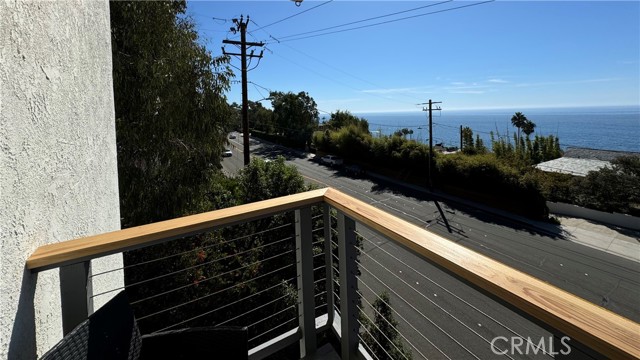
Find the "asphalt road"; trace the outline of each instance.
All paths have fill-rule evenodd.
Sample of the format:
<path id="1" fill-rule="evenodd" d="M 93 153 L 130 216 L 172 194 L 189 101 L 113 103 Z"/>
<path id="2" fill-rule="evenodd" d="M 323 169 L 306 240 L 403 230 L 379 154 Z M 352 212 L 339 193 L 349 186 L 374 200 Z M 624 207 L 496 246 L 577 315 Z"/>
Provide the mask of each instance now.
<path id="1" fill-rule="evenodd" d="M 560 231 L 539 230 L 532 226 L 481 211 L 467 205 L 430 199 L 427 195 L 365 178 L 351 178 L 339 170 L 324 166 L 295 152 L 251 139 L 251 153 L 257 156 L 272 157 L 282 154 L 311 183 L 335 188 L 426 229 L 529 274 L 628 318 L 640 323 L 640 264 L 563 239 Z M 364 237 L 360 265 L 359 290 L 365 299 L 362 305 L 370 318 L 374 315 L 368 302 L 373 303 L 375 296 L 385 290 L 389 293 L 396 320 L 406 345 L 412 350 L 413 358 L 443 359 L 550 358 L 551 353 L 566 349 L 557 337 L 550 343 L 550 333 L 516 312 L 419 257 L 359 224 L 356 229 Z M 516 350 L 500 357 L 492 352 L 491 342 L 496 336 L 530 338 L 536 345 L 544 345 L 546 354 L 541 351 L 534 355 L 533 346 L 526 351 L 526 344 L 519 348 L 530 355 L 519 355 Z M 242 167 L 241 136 L 232 141 L 233 157 L 223 159 L 223 167 L 227 173 L 232 174 Z M 510 341 L 501 339 L 494 342 L 498 350 L 510 350 Z M 583 358 L 578 347 L 572 346 L 572 355 Z M 541 344 L 541 337 L 547 338 Z"/>

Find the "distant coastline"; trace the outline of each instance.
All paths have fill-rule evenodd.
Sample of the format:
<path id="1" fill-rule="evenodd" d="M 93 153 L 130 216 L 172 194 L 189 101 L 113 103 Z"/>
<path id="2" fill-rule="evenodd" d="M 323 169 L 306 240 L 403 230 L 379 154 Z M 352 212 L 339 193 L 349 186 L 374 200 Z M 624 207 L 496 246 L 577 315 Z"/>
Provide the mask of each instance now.
<path id="1" fill-rule="evenodd" d="M 516 109 L 444 110 L 433 114 L 433 132 L 434 142 L 442 142 L 447 146 L 459 146 L 459 129 L 461 125 L 469 127 L 488 143 L 490 139 L 490 132 L 504 136 L 513 134 L 514 129 L 511 125 L 510 118 L 515 111 L 521 111 L 537 125 L 534 135 L 558 135 L 562 148 L 583 147 L 597 149 L 640 152 L 640 105 L 634 106 L 572 107 Z M 387 135 L 405 127 L 413 130 L 412 138 L 424 142 L 428 142 L 427 112 L 415 111 L 416 112 L 358 113 L 353 114 L 369 120 L 369 129 L 374 135 L 379 133 Z"/>

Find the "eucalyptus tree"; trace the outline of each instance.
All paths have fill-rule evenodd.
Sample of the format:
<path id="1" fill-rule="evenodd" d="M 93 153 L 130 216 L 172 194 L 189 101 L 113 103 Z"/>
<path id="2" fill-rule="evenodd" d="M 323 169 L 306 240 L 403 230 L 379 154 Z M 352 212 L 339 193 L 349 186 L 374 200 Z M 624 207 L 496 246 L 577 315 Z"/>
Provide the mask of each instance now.
<path id="1" fill-rule="evenodd" d="M 194 21 L 184 15 L 186 8 L 186 1 L 112 1 L 110 5 L 115 109 L 122 226 L 127 227 L 183 215 L 196 202 L 212 173 L 218 169 L 231 113 L 224 94 L 229 88 L 233 74 L 225 57 L 213 57 L 199 41 Z"/>

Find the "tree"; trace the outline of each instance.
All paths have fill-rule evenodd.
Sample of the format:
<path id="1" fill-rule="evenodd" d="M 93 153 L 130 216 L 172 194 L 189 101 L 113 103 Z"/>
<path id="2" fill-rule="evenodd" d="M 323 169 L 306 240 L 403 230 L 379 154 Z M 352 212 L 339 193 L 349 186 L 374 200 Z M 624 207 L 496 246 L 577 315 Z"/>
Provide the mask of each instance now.
<path id="1" fill-rule="evenodd" d="M 338 130 L 343 127 L 354 125 L 366 132 L 369 132 L 369 126 L 367 120 L 353 115 L 348 111 L 343 111 L 339 110 L 331 114 L 330 118 L 327 122 L 327 124 L 330 128 L 334 130 Z"/>
<path id="2" fill-rule="evenodd" d="M 520 144 L 520 132 L 523 127 L 528 121 L 527 117 L 522 113 L 521 112 L 517 112 L 512 116 L 511 121 L 512 125 L 517 128 L 517 133 L 516 144 Z"/>
<path id="3" fill-rule="evenodd" d="M 300 92 L 297 94 L 290 92 L 286 93 L 280 92 L 271 92 L 270 95 L 273 111 L 273 116 L 277 132 L 281 133 L 286 137 L 292 139 L 301 144 L 303 144 L 310 140 L 313 132 L 318 127 L 319 115 L 315 101 L 305 92 Z"/>
<path id="4" fill-rule="evenodd" d="M 408 359 L 412 359 L 411 350 L 405 347 L 397 329 L 398 323 L 394 318 L 390 302 L 389 294 L 385 291 L 373 302 L 374 321 L 372 322 L 363 314 L 360 315 L 364 326 L 363 341 L 369 351 L 373 352 L 374 358 L 382 360 Z"/>
<path id="5" fill-rule="evenodd" d="M 268 134 L 273 134 L 277 131 L 273 119 L 273 114 L 272 110 L 266 108 L 259 102 L 248 101 L 248 112 L 249 124 L 250 128 L 258 130 L 264 132 Z"/>
<path id="6" fill-rule="evenodd" d="M 139 323 L 142 333 L 148 333 L 176 324 L 182 327 L 201 326 L 210 326 L 229 321 L 228 325 L 242 325 L 257 324 L 250 329 L 251 338 L 291 319 L 295 314 L 296 295 L 295 290 L 296 269 L 295 262 L 295 243 L 292 237 L 294 218 L 293 211 L 280 214 L 214 230 L 155 246 L 153 252 L 142 253 L 141 260 L 128 275 L 130 282 L 127 291 L 137 316 L 144 318 Z M 286 165 L 282 156 L 268 163 L 259 158 L 255 159 L 234 178 L 227 178 L 219 172 L 193 212 L 197 213 L 287 195 L 309 190 L 295 166 Z M 315 207 L 313 229 L 322 227 L 322 216 L 318 216 L 320 209 Z M 315 239 L 316 246 L 322 247 L 324 243 Z M 322 253 L 324 249 L 314 249 L 314 253 Z M 160 276 L 168 273 L 176 273 L 171 276 Z M 324 287 L 324 281 L 316 286 Z M 283 299 L 274 303 L 273 299 Z M 321 233 L 313 234 L 320 238 Z M 143 282 L 142 286 L 134 285 Z"/>
<path id="7" fill-rule="evenodd" d="M 475 149 L 476 154 L 484 154 L 487 152 L 487 148 L 485 146 L 483 141 L 478 134 L 477 136 L 476 134 Z"/>
<path id="8" fill-rule="evenodd" d="M 471 155 L 476 153 L 476 148 L 474 144 L 473 132 L 471 128 L 465 126 L 462 130 L 462 149 L 461 149 L 463 153 Z"/>
<path id="9" fill-rule="evenodd" d="M 583 178 L 577 178 L 572 192 L 576 194 L 576 198 L 579 205 L 605 211 L 614 212 L 630 213 L 634 215 L 640 214 L 640 174 L 640 157 L 636 156 L 622 156 L 611 161 L 611 167 L 605 167 L 599 170 L 590 172 Z"/>
<path id="10" fill-rule="evenodd" d="M 229 88 L 232 73 L 226 57 L 214 58 L 199 42 L 194 23 L 189 18 L 178 16 L 186 11 L 185 1 L 165 2 L 126 2 L 114 1 L 110 3 L 115 111 L 122 226 L 128 227 L 180 216 L 196 203 L 212 175 L 218 170 L 226 133 L 231 125 L 228 121 L 232 116 L 224 94 Z"/>
<path id="11" fill-rule="evenodd" d="M 528 137 L 529 137 L 529 135 L 533 133 L 536 126 L 536 124 L 531 121 L 527 119 L 523 124 L 521 127 L 523 133 Z"/>

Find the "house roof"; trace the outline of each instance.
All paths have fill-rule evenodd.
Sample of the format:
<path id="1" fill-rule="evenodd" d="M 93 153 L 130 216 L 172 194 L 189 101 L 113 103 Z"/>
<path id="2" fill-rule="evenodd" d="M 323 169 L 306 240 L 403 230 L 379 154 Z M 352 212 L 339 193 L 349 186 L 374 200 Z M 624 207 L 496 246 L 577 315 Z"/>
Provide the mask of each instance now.
<path id="1" fill-rule="evenodd" d="M 604 167 L 610 167 L 610 161 L 621 156 L 636 156 L 640 157 L 640 153 L 636 152 L 630 152 L 582 148 L 568 148 L 564 153 L 563 157 L 549 161 L 537 164 L 536 168 L 543 171 L 569 174 L 579 176 L 586 176 L 589 171 L 597 171 Z"/>
<path id="2" fill-rule="evenodd" d="M 589 171 L 597 171 L 604 167 L 610 166 L 610 162 L 601 160 L 593 159 L 569 158 L 563 157 L 557 159 L 537 164 L 536 168 L 543 171 L 569 174 L 579 176 L 586 176 Z"/>

